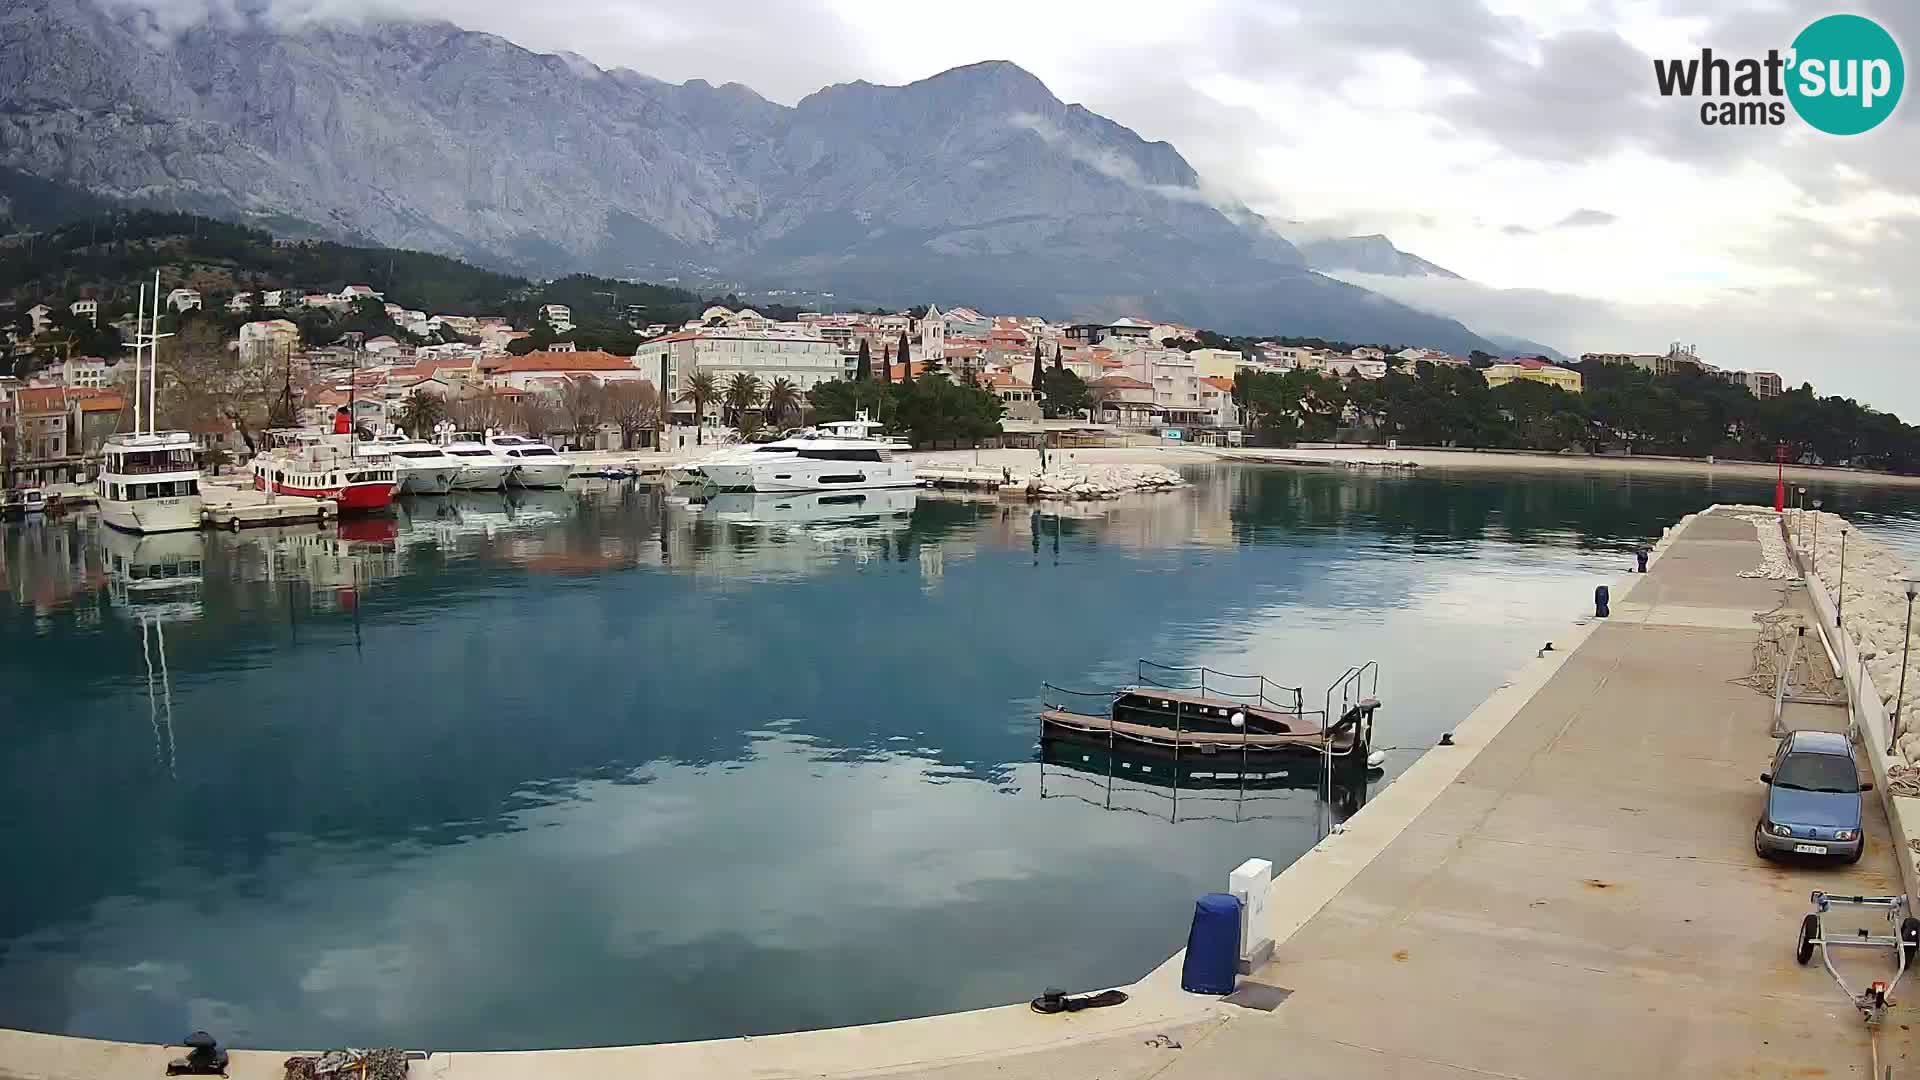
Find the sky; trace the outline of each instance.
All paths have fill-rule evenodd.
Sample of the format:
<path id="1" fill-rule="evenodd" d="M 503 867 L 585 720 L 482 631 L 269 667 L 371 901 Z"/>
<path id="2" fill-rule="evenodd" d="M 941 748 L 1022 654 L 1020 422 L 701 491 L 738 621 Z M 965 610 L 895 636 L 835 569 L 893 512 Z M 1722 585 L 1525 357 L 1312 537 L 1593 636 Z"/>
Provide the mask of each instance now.
<path id="1" fill-rule="evenodd" d="M 1661 351 L 1678 340 L 1721 367 L 1766 370 L 1920 420 L 1920 382 L 1907 374 L 1920 342 L 1920 257 L 1910 239 L 1920 233 L 1920 102 L 1906 102 L 1871 133 L 1825 136 L 1788 113 L 1784 126 L 1702 126 L 1696 100 L 1658 97 L 1651 59 L 1698 55 L 1702 46 L 1734 58 L 1787 48 L 1807 22 L 1843 9 L 1875 18 L 1902 43 L 1920 42 L 1920 7 L 1909 0 L 1862 0 L 1847 8 L 1699 0 L 1231 0 L 978 0 L 966 5 L 904 5 L 884 0 L 737 0 L 718 9 L 667 0 L 272 0 L 290 14 L 437 16 L 547 52 L 573 51 L 604 67 L 627 67 L 669 81 L 741 82 L 784 104 L 834 81 L 903 83 L 976 60 L 1009 59 L 1040 77 L 1057 94 L 1179 149 L 1214 196 L 1252 206 L 1292 237 L 1385 232 L 1398 246 L 1464 275 L 1466 282 L 1341 276 L 1488 331 L 1526 336 L 1566 351 Z M 202 7 L 260 0 L 145 0 Z"/>

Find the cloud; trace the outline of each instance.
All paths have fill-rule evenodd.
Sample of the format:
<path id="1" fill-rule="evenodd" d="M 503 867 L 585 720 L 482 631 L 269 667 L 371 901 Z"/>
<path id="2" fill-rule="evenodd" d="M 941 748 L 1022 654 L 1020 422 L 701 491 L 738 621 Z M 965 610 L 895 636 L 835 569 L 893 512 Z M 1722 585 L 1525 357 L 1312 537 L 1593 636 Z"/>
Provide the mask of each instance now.
<path id="1" fill-rule="evenodd" d="M 1601 226 L 1610 224 L 1618 220 L 1617 215 L 1604 211 L 1586 208 L 1579 208 L 1557 222 L 1554 227 L 1559 228 Z"/>
<path id="2" fill-rule="evenodd" d="M 1246 215 L 1246 208 L 1230 199 L 1222 200 L 1200 188 L 1149 182 L 1132 158 L 1112 148 L 1093 146 L 1063 131 L 1048 118 L 1035 113 L 1019 112 L 1008 116 L 1008 123 L 1015 128 L 1031 132 L 1056 149 L 1101 174 L 1135 189 L 1172 200 L 1209 206 Z"/>

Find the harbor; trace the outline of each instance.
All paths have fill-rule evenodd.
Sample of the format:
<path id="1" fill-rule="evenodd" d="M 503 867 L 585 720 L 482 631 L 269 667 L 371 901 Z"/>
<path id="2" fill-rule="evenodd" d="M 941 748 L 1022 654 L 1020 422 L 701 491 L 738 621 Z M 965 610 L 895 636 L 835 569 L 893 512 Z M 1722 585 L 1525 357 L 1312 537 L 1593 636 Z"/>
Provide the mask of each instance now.
<path id="1" fill-rule="evenodd" d="M 1017 951 L 1040 958 L 1010 985 L 882 1024 L 534 1053 L 484 1053 L 486 1034 L 422 1016 L 403 1032 L 344 1045 L 401 1045 L 426 1055 L 412 1075 L 661 1075 L 1217 1076 L 1289 1062 L 1290 1075 L 1836 1075 L 1866 1059 L 1860 1019 L 1817 965 L 1793 964 L 1793 940 L 1810 892 L 1904 892 L 1877 799 L 1868 799 L 1866 856 L 1855 867 L 1772 864 L 1755 859 L 1751 839 L 1772 745 L 1772 699 L 1754 686 L 1757 614 L 1804 613 L 1810 601 L 1790 580 L 1740 575 L 1767 563 L 1751 521 L 1727 510 L 1692 517 L 1655 546 L 1649 574 L 1628 574 L 1633 532 L 1603 543 L 1591 557 L 1535 540 L 1499 555 L 1509 542 L 1474 528 L 1470 563 L 1412 560 L 1406 570 L 1444 571 L 1446 585 L 1415 585 L 1406 621 L 1369 619 L 1382 661 L 1372 745 L 1386 752 L 1381 775 L 1341 781 L 1339 795 L 1286 767 L 1180 747 L 1177 769 L 1166 756 L 1070 741 L 1023 759 L 1044 694 L 1000 712 L 984 686 L 934 705 L 913 727 L 756 726 L 741 747 L 663 751 L 684 762 L 730 761 L 743 811 L 811 821 L 818 797 L 882 788 L 892 815 L 932 812 L 977 836 L 960 849 L 1014 852 L 1040 846 L 1028 873 L 1071 866 L 1089 842 L 1121 852 L 1179 850 L 1182 870 L 1060 879 L 1021 893 L 1026 919 L 976 924 L 946 902 L 929 912 L 972 949 L 1011 964 Z M 257 607 L 280 624 L 277 651 L 299 644 L 358 657 L 356 674 L 391 687 L 400 716 L 431 709 L 423 692 L 385 674 L 418 575 L 436 574 L 436 590 L 458 589 L 462 575 L 585 571 L 646 612 L 659 586 L 756 580 L 804 608 L 851 588 L 869 618 L 886 618 L 889 656 L 953 654 L 937 633 L 889 614 L 901 586 L 956 625 L 983 618 L 983 592 L 1010 603 L 1014 594 L 975 577 L 1018 572 L 1038 611 L 1112 553 L 1189 567 L 1169 593 L 1142 582 L 1126 603 L 1151 605 L 1182 627 L 1243 586 L 1206 571 L 1210 520 L 1231 518 L 1245 537 L 1286 522 L 1267 574 L 1306 558 L 1321 580 L 1388 550 L 1300 545 L 1344 518 L 1336 494 L 1371 518 L 1412 525 L 1424 481 L 1229 468 L 1189 474 L 1188 488 L 1104 517 L 1055 523 L 934 496 L 853 516 L 825 507 L 815 518 L 753 509 L 736 517 L 656 507 L 645 486 L 399 501 L 393 526 L 335 540 L 270 539 L 274 529 L 179 537 L 203 582 L 192 602 L 207 611 Z M 725 774 L 662 764 L 663 737 L 569 723 L 586 761 L 652 761 L 640 787 L 576 780 L 505 821 L 548 827 L 496 833 L 480 808 L 514 786 L 471 790 L 459 818 L 466 837 L 438 841 L 413 858 L 493 919 L 555 924 L 552 903 L 473 875 L 477 860 L 578 876 L 599 864 L 515 839 L 576 834 L 693 798 L 711 806 Z M 283 916 L 228 895 L 222 925 L 289 938 L 260 954 L 258 972 L 202 968 L 216 940 L 161 917 L 157 893 L 114 915 L 110 934 L 156 943 L 185 929 L 179 950 L 159 949 L 160 961 L 210 980 L 199 993 L 254 1003 L 253 1017 L 214 1033 L 235 1051 L 232 1076 L 277 1076 L 286 1054 L 248 1048 L 341 1044 L 332 1038 L 264 1040 L 301 1024 L 259 1012 L 313 961 L 280 962 L 310 947 L 354 948 L 325 925 L 286 925 Z M 1247 980 L 1286 992 L 1271 1013 L 1181 992 L 1179 943 L 1192 896 L 1225 886 L 1227 870 L 1254 854 L 1281 868 L 1266 896 L 1265 923 L 1276 950 Z M 199 674 L 190 614 L 168 616 L 172 684 L 158 727 L 174 777 L 243 776 L 219 726 L 220 695 L 270 693 L 260 674 L 226 675 L 230 692 Z M 1215 672 L 1298 674 L 1299 682 L 1354 666 L 1347 635 L 1291 630 L 1284 638 L 1156 658 L 1179 668 L 1207 668 L 1202 698 L 1245 689 L 1215 680 Z M 181 1050 L 11 1032 L 0 1056 L 15 1076 L 148 1075 Z M 959 953 L 897 966 L 833 934 L 816 959 L 785 974 L 849 1001 L 852 985 L 836 973 L 880 973 L 892 994 L 939 987 L 969 970 Z M 1135 656 L 1156 656 L 1150 639 L 1090 612 L 1100 654 L 1128 656 L 1123 669 L 1093 660 L 1086 647 L 1052 633 L 1044 664 L 1019 667 L 1088 690 L 1145 682 Z M 675 652 L 682 675 L 653 675 L 664 706 L 691 716 L 721 673 L 737 669 L 709 652 Z M 361 724 L 297 711 L 270 730 L 294 760 L 329 756 Z M 749 715 L 867 716 L 838 686 L 730 700 Z M 1038 1016 L 1024 1002 L 1044 985 L 1126 990 L 1125 1004 L 1065 1016 Z M 552 671 L 549 685 L 594 687 L 574 635 L 513 660 Z M 1473 633 L 1434 636 L 1425 630 L 1461 616 L 1442 598 L 1470 578 L 1497 576 L 1500 591 L 1477 594 L 1494 622 L 1475 617 Z M 651 848 L 691 889 L 733 912 L 704 863 L 687 861 L 703 841 Z M 638 963 L 621 998 L 685 1030 L 690 1014 L 647 990 L 658 961 Z M 425 883 L 403 861 L 360 879 L 384 908 Z M 1067 911 L 1101 884 L 1141 894 L 1089 929 Z M 1786 701 L 1788 726 L 1845 730 L 1845 708 Z M 462 667 L 470 694 L 516 700 L 502 653 L 498 676 Z M 1138 944 L 1117 964 L 1061 979 L 1062 960 Z M 454 955 L 386 970 L 417 987 L 459 967 Z M 1023 733 L 999 751 L 966 734 L 978 713 Z M 412 722 L 386 729 L 399 761 L 431 762 Z M 435 603 L 454 636 L 473 619 L 498 619 L 500 598 L 471 609 Z M 764 620 L 762 633 L 786 642 L 782 663 L 832 666 L 823 653 L 794 652 L 801 638 Z M 1636 514 L 1657 514 L 1698 495 L 1636 488 Z M 822 896 L 782 855 L 755 861 L 809 895 Z M 444 768 L 415 764 L 409 784 L 432 783 L 454 798 L 459 785 Z M 781 845 L 819 858 L 823 835 L 781 829 Z M 1597 581 L 1612 588 L 1610 617 L 1594 619 L 1585 599 Z M 947 861 L 941 880 L 985 882 L 971 860 Z M 0 964 L 0 997 L 18 1002 L 15 966 Z M 302 877 L 318 901 L 346 902 L 325 880 Z M 1461 507 L 1505 505 L 1505 495 L 1463 493 Z M 1012 655 L 1036 652 L 1040 639 L 1015 628 Z M 567 949 L 571 938 L 533 932 L 532 948 Z M 1904 1034 L 1888 1025 L 1889 1060 L 1904 1062 Z M 164 806 L 167 770 L 140 787 Z M 1544 528 L 1545 520 L 1502 522 L 1498 535 Z M 24 549 L 9 550 L 11 579 L 25 583 Z M 567 775 L 561 759 L 532 763 L 532 775 Z M 1160 701 L 1199 678 L 1165 675 Z M 284 831 L 284 813 L 235 790 Z M 911 921 L 876 941 L 920 940 Z M 561 990 L 535 964 L 516 976 Z M 556 629 L 575 617 L 519 615 Z M 138 679 L 140 646 L 133 644 L 143 731 L 148 705 Z M 394 923 L 380 937 L 424 940 Z M 722 823 L 701 826 L 708 841 L 728 836 Z"/>

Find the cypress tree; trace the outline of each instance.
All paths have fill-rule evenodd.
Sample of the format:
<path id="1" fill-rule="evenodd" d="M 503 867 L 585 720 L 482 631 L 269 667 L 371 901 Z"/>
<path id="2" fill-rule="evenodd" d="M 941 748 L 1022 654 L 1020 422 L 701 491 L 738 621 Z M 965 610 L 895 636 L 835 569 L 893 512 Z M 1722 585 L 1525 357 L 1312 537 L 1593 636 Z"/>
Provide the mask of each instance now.
<path id="1" fill-rule="evenodd" d="M 899 344 L 899 357 L 904 369 L 902 385 L 911 384 L 913 380 L 911 365 L 910 347 L 907 335 L 903 332 L 900 337 Z"/>
<path id="2" fill-rule="evenodd" d="M 1044 397 L 1042 387 L 1043 373 L 1041 344 L 1036 340 L 1034 348 L 1032 376 L 1032 388 L 1034 395 L 1034 400 L 1042 405 L 1042 411 L 1044 416 Z"/>
<path id="3" fill-rule="evenodd" d="M 871 361 L 868 340 L 862 339 L 859 344 L 856 372 L 856 382 L 862 382 L 869 381 L 872 377 Z"/>
<path id="4" fill-rule="evenodd" d="M 890 347 L 883 347 L 883 358 L 881 368 L 881 381 L 885 384 L 891 385 L 891 378 L 892 356 Z"/>

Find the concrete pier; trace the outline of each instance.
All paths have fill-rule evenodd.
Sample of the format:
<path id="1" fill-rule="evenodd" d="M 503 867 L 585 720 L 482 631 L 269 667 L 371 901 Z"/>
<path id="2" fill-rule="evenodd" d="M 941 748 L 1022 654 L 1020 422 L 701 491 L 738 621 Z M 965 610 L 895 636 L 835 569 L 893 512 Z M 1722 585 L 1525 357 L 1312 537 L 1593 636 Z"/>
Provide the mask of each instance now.
<path id="1" fill-rule="evenodd" d="M 1615 581 L 1613 618 L 1575 622 L 1453 730 L 1454 745 L 1430 750 L 1347 824 L 1276 878 L 1265 911 L 1275 957 L 1251 978 L 1292 993 L 1269 1013 L 1179 992 L 1177 955 L 1131 987 L 1127 1005 L 1060 1016 L 1035 1015 L 1024 1004 L 892 1024 L 706 1043 L 522 1053 L 438 1053 L 412 1067 L 414 1077 L 912 1077 L 943 1080 L 1196 1080 L 1226 1076 L 1310 1078 L 1833 1077 L 1867 1075 L 1867 1033 L 1823 968 L 1793 963 L 1795 934 L 1811 891 L 1894 894 L 1902 891 L 1878 794 L 1866 799 L 1868 852 L 1858 866 L 1780 866 L 1756 858 L 1751 835 L 1764 795 L 1757 778 L 1773 751 L 1771 698 L 1737 681 L 1752 672 L 1757 613 L 1808 606 L 1792 583 L 1737 577 L 1762 561 L 1752 524 L 1721 511 L 1693 517 L 1658 547 L 1649 575 Z M 169 1050 L 0 1031 L 0 1077 L 154 1077 Z M 1882 1061 L 1908 1076 L 1920 983 L 1900 993 L 1881 1042 Z M 1788 726 L 1842 728 L 1846 711 L 1836 706 L 1790 705 Z M 234 1077 L 277 1077 L 284 1052 L 236 1053 Z M 1891 977 L 1874 955 L 1844 970 Z"/>

